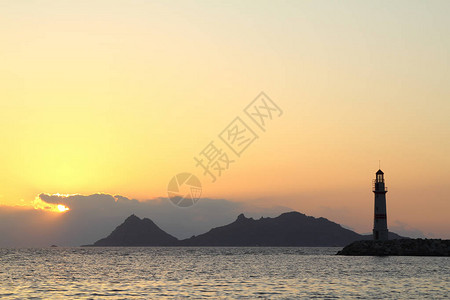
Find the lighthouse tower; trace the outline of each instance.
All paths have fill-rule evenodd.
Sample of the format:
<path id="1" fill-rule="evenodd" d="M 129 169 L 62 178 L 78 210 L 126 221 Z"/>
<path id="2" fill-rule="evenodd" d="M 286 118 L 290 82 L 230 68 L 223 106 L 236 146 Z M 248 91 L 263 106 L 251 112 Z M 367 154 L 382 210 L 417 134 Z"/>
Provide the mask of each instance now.
<path id="1" fill-rule="evenodd" d="M 380 169 L 376 173 L 376 178 L 373 182 L 374 202 L 374 217 L 373 240 L 388 240 L 387 216 L 386 211 L 386 198 L 387 188 L 385 187 L 384 174 Z"/>

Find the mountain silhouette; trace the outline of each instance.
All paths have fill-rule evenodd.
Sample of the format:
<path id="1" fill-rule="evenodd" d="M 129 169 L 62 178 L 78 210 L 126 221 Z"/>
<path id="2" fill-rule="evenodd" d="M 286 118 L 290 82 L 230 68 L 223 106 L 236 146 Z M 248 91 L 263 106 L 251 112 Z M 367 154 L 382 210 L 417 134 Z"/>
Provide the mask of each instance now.
<path id="1" fill-rule="evenodd" d="M 147 218 L 141 219 L 134 215 L 130 216 L 107 237 L 99 240 L 91 246 L 168 246 L 175 245 L 178 241 L 176 238 L 165 232 L 157 226 L 154 222 Z"/>
<path id="2" fill-rule="evenodd" d="M 402 239 L 411 239 L 408 237 L 404 237 L 397 234 L 389 231 L 388 234 L 388 238 L 389 240 Z M 363 234 L 361 240 L 371 240 L 373 239 L 373 235 L 371 234 L 365 234 L 364 236 Z"/>
<path id="3" fill-rule="evenodd" d="M 203 234 L 183 240 L 179 240 L 165 232 L 149 219 L 141 219 L 134 215 L 130 216 L 107 237 L 95 242 L 92 246 L 344 246 L 355 241 L 372 239 L 372 235 L 361 235 L 327 219 L 313 217 L 297 212 L 288 212 L 274 218 L 261 218 L 257 220 L 245 217 L 244 214 L 240 214 L 235 221 L 227 225 L 214 228 Z M 394 233 L 390 233 L 390 239 L 404 238 Z"/>
<path id="4" fill-rule="evenodd" d="M 183 245 L 196 246 L 343 246 L 351 242 L 362 239 L 362 236 L 358 234 L 324 218 L 316 218 L 297 212 L 288 212 L 274 218 L 262 218 L 255 220 L 252 218 L 247 218 L 241 213 L 234 222 L 230 224 L 212 229 L 208 232 L 182 241 Z"/>

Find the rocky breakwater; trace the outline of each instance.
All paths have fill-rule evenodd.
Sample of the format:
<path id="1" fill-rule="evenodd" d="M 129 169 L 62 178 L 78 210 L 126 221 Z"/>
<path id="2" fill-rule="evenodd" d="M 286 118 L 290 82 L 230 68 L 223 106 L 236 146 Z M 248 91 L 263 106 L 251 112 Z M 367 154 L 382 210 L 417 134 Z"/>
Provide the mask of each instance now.
<path id="1" fill-rule="evenodd" d="M 357 241 L 350 244 L 337 253 L 337 255 L 360 256 L 436 256 L 450 256 L 450 240 L 432 239 L 395 239 L 397 240 L 379 241 L 370 240 L 362 241 Z"/>

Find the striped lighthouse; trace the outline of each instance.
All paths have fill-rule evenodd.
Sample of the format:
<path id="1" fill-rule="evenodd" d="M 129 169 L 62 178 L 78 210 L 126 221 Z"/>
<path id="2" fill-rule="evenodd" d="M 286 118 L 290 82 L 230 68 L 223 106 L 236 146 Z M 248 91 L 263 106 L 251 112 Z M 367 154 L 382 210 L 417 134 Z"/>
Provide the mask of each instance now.
<path id="1" fill-rule="evenodd" d="M 386 198 L 387 188 L 385 187 L 384 174 L 381 169 L 376 172 L 376 177 L 373 182 L 374 202 L 374 217 L 373 240 L 388 240 L 387 216 L 386 207 Z"/>

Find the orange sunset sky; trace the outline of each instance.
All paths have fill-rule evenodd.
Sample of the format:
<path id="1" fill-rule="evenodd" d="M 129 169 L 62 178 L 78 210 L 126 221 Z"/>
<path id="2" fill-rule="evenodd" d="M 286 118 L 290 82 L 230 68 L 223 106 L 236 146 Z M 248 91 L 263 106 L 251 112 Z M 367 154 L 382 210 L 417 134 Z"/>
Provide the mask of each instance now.
<path id="1" fill-rule="evenodd" d="M 284 206 L 317 217 L 322 216 L 361 232 L 371 232 L 373 211 L 371 184 L 380 161 L 388 189 L 388 224 L 419 230 L 429 237 L 450 238 L 450 26 L 449 1 L 192 1 L 1 1 L 0 6 L 0 159 L 0 205 L 34 207 L 33 202 L 39 193 L 82 194 L 105 193 L 143 200 L 167 196 L 167 185 L 172 176 L 181 172 L 193 172 L 203 184 L 203 197 L 219 198 L 265 206 Z M 283 114 L 269 122 L 265 132 L 253 127 L 259 138 L 213 183 L 196 167 L 194 159 L 212 140 L 220 145 L 218 136 L 237 115 L 255 127 L 242 111 L 262 90 L 282 109 Z"/>

